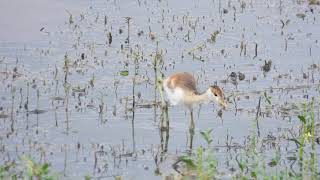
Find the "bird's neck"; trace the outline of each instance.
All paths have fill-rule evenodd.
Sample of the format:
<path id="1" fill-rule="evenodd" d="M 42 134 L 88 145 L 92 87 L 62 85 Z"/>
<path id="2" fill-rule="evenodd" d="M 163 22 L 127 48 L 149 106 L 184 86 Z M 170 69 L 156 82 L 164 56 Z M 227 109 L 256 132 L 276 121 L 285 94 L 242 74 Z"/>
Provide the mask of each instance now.
<path id="1" fill-rule="evenodd" d="M 195 94 L 186 98 L 186 103 L 192 105 L 192 104 L 196 104 L 205 102 L 209 101 L 208 95 L 208 91 L 204 91 L 206 92 L 199 94 Z"/>

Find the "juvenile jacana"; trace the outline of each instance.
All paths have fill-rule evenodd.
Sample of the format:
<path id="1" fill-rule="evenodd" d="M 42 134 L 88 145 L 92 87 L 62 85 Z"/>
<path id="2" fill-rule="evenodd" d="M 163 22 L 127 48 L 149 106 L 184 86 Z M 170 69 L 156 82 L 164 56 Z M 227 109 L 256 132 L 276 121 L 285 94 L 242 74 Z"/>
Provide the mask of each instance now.
<path id="1" fill-rule="evenodd" d="M 193 110 L 193 106 L 205 102 L 216 102 L 225 108 L 227 107 L 227 105 L 224 98 L 224 94 L 223 90 L 219 87 L 215 85 L 209 87 L 204 93 L 199 93 L 196 86 L 196 81 L 194 77 L 190 73 L 184 72 L 179 72 L 170 76 L 163 81 L 163 88 L 166 93 L 168 98 L 171 105 L 183 104 L 189 108 L 190 112 L 191 119 L 190 124 L 190 129 L 194 129 Z"/>

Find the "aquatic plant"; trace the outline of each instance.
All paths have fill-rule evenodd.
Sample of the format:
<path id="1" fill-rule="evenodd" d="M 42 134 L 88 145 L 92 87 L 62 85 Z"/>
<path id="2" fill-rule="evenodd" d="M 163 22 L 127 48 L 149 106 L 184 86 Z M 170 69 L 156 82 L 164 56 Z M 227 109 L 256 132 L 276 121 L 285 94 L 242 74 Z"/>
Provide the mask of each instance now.
<path id="1" fill-rule="evenodd" d="M 31 157 L 27 156 L 21 156 L 17 162 L 13 161 L 14 162 L 7 163 L 1 166 L 0 167 L 0 179 L 13 179 L 11 180 L 20 179 L 29 179 L 48 180 L 54 180 L 59 179 L 60 175 L 59 173 L 54 172 L 50 169 L 50 165 L 48 162 L 40 163 L 35 162 Z"/>
<path id="2" fill-rule="evenodd" d="M 256 122 L 259 116 L 259 112 L 254 122 L 253 123 L 253 128 L 249 137 L 249 142 L 236 156 L 235 163 L 238 167 L 231 176 L 235 179 L 267 179 L 319 179 L 320 177 L 317 161 L 315 142 L 315 120 L 314 99 L 309 103 L 304 103 L 302 106 L 302 113 L 298 117 L 301 123 L 300 128 L 300 136 L 295 141 L 299 146 L 297 150 L 296 157 L 292 156 L 288 157 L 288 155 L 282 153 L 280 144 L 276 145 L 274 149 L 274 154 L 270 159 L 267 155 L 260 151 L 259 146 L 261 144 L 261 140 L 258 135 L 258 131 L 255 130 Z M 217 170 L 217 162 L 214 158 L 212 150 L 212 141 L 211 134 L 212 130 L 199 132 L 207 143 L 207 148 L 199 147 L 196 149 L 194 154 L 188 154 L 179 157 L 177 162 L 172 165 L 174 169 L 185 178 L 202 179 L 211 179 L 223 177 L 225 174 Z M 290 165 L 283 163 L 287 159 L 294 160 L 298 159 L 298 170 Z M 179 163 L 183 164 L 184 169 L 180 170 L 178 165 Z M 261 97 L 257 109 L 258 113 L 261 105 Z M 268 95 L 264 94 L 267 104 L 271 103 L 267 100 Z"/>
<path id="3" fill-rule="evenodd" d="M 194 156 L 190 155 L 180 156 L 175 164 L 176 165 L 181 162 L 187 168 L 181 172 L 178 170 L 183 176 L 190 177 L 194 176 L 198 179 L 206 180 L 213 179 L 217 173 L 216 166 L 217 168 L 217 162 L 214 157 L 212 151 L 210 147 L 212 142 L 213 141 L 211 136 L 212 130 L 211 128 L 210 130 L 202 131 L 200 133 L 202 137 L 206 142 L 207 144 L 207 148 L 202 147 L 198 147 Z"/>

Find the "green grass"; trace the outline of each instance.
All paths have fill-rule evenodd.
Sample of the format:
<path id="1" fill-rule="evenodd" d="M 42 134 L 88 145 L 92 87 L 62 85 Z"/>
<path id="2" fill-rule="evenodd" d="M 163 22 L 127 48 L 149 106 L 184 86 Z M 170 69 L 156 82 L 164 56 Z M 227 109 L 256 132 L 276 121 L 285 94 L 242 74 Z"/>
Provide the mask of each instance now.
<path id="1" fill-rule="evenodd" d="M 205 141 L 207 142 L 207 148 L 199 147 L 196 149 L 196 153 L 193 155 L 180 156 L 178 162 L 182 162 L 185 166 L 186 168 L 182 173 L 185 177 L 186 178 L 190 178 L 194 176 L 198 178 L 198 179 L 207 180 L 213 179 L 217 173 L 216 169 L 217 165 L 217 161 L 215 159 L 212 151 L 210 147 L 213 140 L 212 141 L 211 134 L 212 130 L 209 130 L 205 131 L 201 131 L 200 133 Z"/>
<path id="2" fill-rule="evenodd" d="M 235 173 L 230 175 L 235 179 L 262 179 L 266 180 L 299 179 L 318 179 L 320 178 L 317 160 L 315 144 L 315 110 L 314 106 L 315 102 L 313 99 L 311 102 L 302 104 L 301 114 L 296 118 L 300 120 L 300 127 L 299 136 L 294 140 L 299 146 L 296 152 L 293 156 L 288 156 L 288 152 L 282 148 L 280 144 L 276 144 L 274 148 L 273 154 L 270 158 L 270 153 L 262 152 L 259 148 L 262 140 L 257 135 L 256 126 L 255 126 L 257 118 L 253 122 L 253 124 L 249 143 L 244 147 L 233 161 L 239 167 L 236 167 Z M 202 138 L 208 143 L 208 148 L 198 147 L 193 154 L 186 155 L 179 158 L 179 162 L 183 163 L 186 170 L 180 172 L 184 178 L 189 179 L 191 175 L 197 179 L 213 179 L 221 177 L 224 173 L 217 171 L 217 164 L 222 162 L 217 162 L 210 147 L 212 142 L 211 132 L 212 130 L 201 132 Z M 292 167 L 284 162 L 289 158 L 293 160 L 298 160 L 297 166 Z M 266 101 L 267 105 L 271 103 L 271 101 Z M 265 93 L 264 95 L 265 99 L 267 97 Z"/>
<path id="3" fill-rule="evenodd" d="M 13 180 L 20 179 L 28 179 L 33 180 L 31 179 L 44 180 L 52 180 L 59 179 L 59 174 L 57 173 L 52 172 L 50 168 L 50 164 L 46 162 L 44 163 L 37 163 L 30 157 L 26 156 L 22 156 L 17 162 L 13 162 L 7 163 L 1 166 L 0 167 L 0 180 L 5 179 L 9 179 Z"/>

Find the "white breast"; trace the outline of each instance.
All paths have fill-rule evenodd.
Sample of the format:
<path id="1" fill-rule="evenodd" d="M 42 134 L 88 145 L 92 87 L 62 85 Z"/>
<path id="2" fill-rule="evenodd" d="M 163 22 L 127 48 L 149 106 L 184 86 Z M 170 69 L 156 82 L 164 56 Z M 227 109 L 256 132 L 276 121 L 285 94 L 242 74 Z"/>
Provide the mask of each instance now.
<path id="1" fill-rule="evenodd" d="M 164 80 L 163 84 L 164 90 L 166 93 L 167 97 L 169 100 L 171 105 L 177 105 L 183 103 L 184 93 L 184 92 L 181 88 L 177 87 L 173 89 L 169 88 L 167 85 L 167 83 L 168 79 L 167 79 L 165 80 Z"/>

